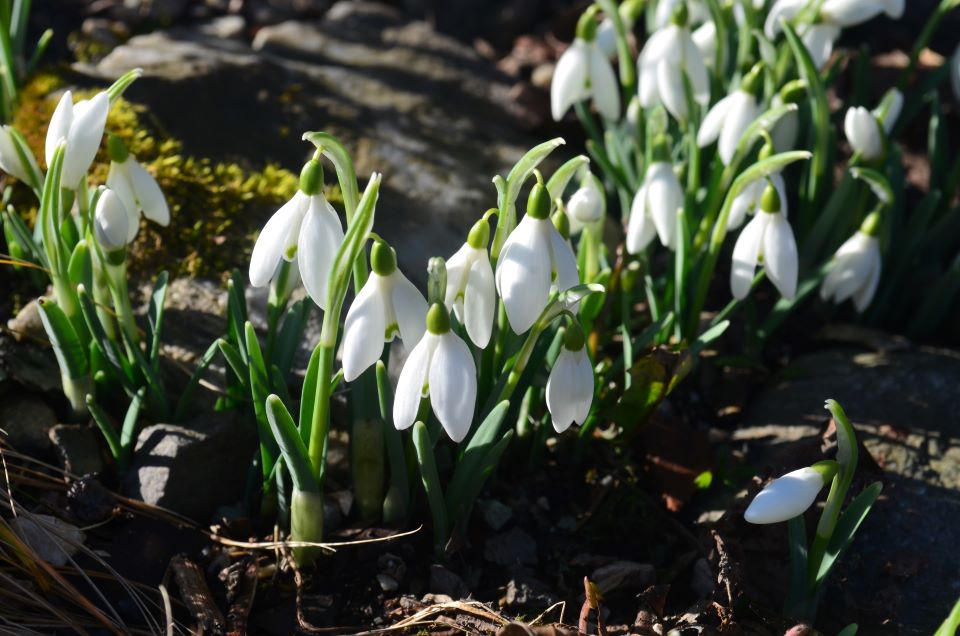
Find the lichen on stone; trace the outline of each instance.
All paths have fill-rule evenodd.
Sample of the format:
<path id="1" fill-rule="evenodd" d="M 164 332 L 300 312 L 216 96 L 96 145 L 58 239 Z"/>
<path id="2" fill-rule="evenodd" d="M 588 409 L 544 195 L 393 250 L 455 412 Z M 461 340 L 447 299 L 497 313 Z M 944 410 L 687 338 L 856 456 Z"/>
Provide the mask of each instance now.
<path id="1" fill-rule="evenodd" d="M 255 238 L 269 214 L 291 197 L 298 187 L 298 174 L 270 162 L 259 169 L 250 169 L 239 164 L 192 156 L 184 152 L 183 143 L 165 134 L 150 115 L 148 107 L 121 98 L 112 106 L 107 123 L 107 131 L 121 138 L 132 154 L 155 177 L 166 196 L 171 210 L 171 224 L 165 228 L 144 221 L 129 254 L 132 273 L 151 276 L 166 268 L 172 275 L 222 277 L 233 268 L 245 268 Z M 24 87 L 13 124 L 26 138 L 42 166 L 44 141 L 47 126 L 65 82 L 55 74 L 38 74 Z M 103 142 L 91 175 L 91 184 L 104 184 L 110 162 Z M 14 204 L 25 219 L 32 224 L 37 204 L 27 191 L 14 198 Z M 333 204 L 341 200 L 337 186 L 328 186 L 326 194 Z M 90 98 L 99 89 L 81 89 L 74 92 L 75 99 Z"/>

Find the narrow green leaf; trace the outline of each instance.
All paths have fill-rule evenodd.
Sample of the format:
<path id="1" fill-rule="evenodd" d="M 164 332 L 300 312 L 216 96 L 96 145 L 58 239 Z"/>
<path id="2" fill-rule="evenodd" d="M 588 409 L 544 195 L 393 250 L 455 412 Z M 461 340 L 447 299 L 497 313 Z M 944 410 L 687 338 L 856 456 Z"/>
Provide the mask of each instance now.
<path id="1" fill-rule="evenodd" d="M 277 456 L 277 442 L 271 432 L 270 426 L 267 419 L 266 406 L 267 397 L 270 393 L 269 377 L 258 339 L 252 324 L 248 321 L 245 325 L 245 343 L 248 361 L 250 394 L 259 431 L 262 465 L 264 478 L 268 477 L 275 461 Z"/>
<path id="2" fill-rule="evenodd" d="M 126 393 L 132 397 L 138 387 L 133 384 L 133 373 L 131 365 L 121 353 L 116 343 L 108 337 L 101 323 L 95 307 L 89 293 L 84 286 L 80 285 L 77 289 L 77 293 L 81 314 L 96 346 L 105 359 L 109 363 L 117 377 L 123 386 Z"/>
<path id="3" fill-rule="evenodd" d="M 816 585 L 819 587 L 829 575 L 835 563 L 852 542 L 855 534 L 866 517 L 882 491 L 882 483 L 874 482 L 860 493 L 850 504 L 840 517 L 822 560 L 816 579 Z"/>
<path id="4" fill-rule="evenodd" d="M 934 636 L 955 636 L 960 630 L 960 600 L 959 598 L 948 616 L 935 633 Z"/>
<path id="5" fill-rule="evenodd" d="M 103 435 L 114 459 L 118 460 L 122 453 L 120 439 L 113 425 L 108 417 L 97 404 L 92 395 L 86 395 L 86 404 L 94 421 Z"/>
<path id="6" fill-rule="evenodd" d="M 584 155 L 579 155 L 562 164 L 551 176 L 547 181 L 546 186 L 552 203 L 559 198 L 561 198 L 569 183 L 577 174 L 579 171 L 588 169 L 589 165 L 589 158 Z"/>
<path id="7" fill-rule="evenodd" d="M 279 396 L 285 403 L 293 403 L 287 386 L 286 377 L 275 364 L 270 366 L 270 386 Z"/>
<path id="8" fill-rule="evenodd" d="M 248 368 L 244 361 L 239 349 L 225 339 L 222 338 L 214 343 L 218 348 L 222 354 L 226 362 L 238 380 L 246 390 L 249 385 L 249 373 Z"/>
<path id="9" fill-rule="evenodd" d="M 309 298 L 304 298 L 292 305 L 287 311 L 273 350 L 272 363 L 276 365 L 284 377 L 289 375 L 295 355 L 302 340 L 303 332 L 311 310 L 313 303 Z"/>
<path id="10" fill-rule="evenodd" d="M 313 473 L 306 448 L 294 422 L 283 402 L 276 394 L 270 394 L 265 401 L 265 411 L 269 426 L 282 454 L 292 479 L 295 489 L 307 492 L 319 492 L 319 488 Z"/>
<path id="11" fill-rule="evenodd" d="M 877 171 L 869 168 L 859 167 L 851 167 L 850 172 L 854 178 L 865 181 L 879 201 L 888 206 L 892 205 L 894 201 L 894 194 L 889 181 L 884 175 Z"/>
<path id="12" fill-rule="evenodd" d="M 495 406 L 481 423 L 467 443 L 456 466 L 452 477 L 448 485 L 447 498 L 447 507 L 451 512 L 460 511 L 459 507 L 470 487 L 470 482 L 480 473 L 484 457 L 497 439 L 501 425 L 509 409 L 511 403 L 505 399 Z"/>
<path id="13" fill-rule="evenodd" d="M 142 387 L 136 392 L 129 405 L 122 425 L 120 439 L 120 454 L 116 457 L 120 471 L 124 472 L 129 464 L 129 460 L 133 452 L 138 432 L 138 420 L 146 392 L 146 387 Z"/>
<path id="14" fill-rule="evenodd" d="M 212 362 L 219 350 L 219 340 L 212 343 L 200 359 L 192 375 L 184 388 L 178 401 L 174 413 L 174 420 L 179 421 L 183 418 L 189 405 L 192 403 L 193 396 L 200 381 Z"/>
<path id="15" fill-rule="evenodd" d="M 401 434 L 393 425 L 392 411 L 393 407 L 393 395 L 390 385 L 386 367 L 382 360 L 378 360 L 376 364 L 376 378 L 381 419 L 384 426 L 384 437 L 390 469 L 390 486 L 391 490 L 388 494 L 388 499 L 384 505 L 384 522 L 400 522 L 406 514 L 406 510 L 409 499 L 409 484 Z"/>
<path id="16" fill-rule="evenodd" d="M 480 463 L 480 469 L 467 483 L 460 499 L 456 500 L 456 508 L 450 507 L 449 496 L 447 504 L 448 510 L 454 517 L 454 523 L 462 528 L 466 525 L 475 502 L 482 491 L 484 485 L 497 466 L 504 452 L 514 436 L 514 430 L 508 430 L 500 439 L 487 450 Z"/>
<path id="17" fill-rule="evenodd" d="M 858 629 L 858 625 L 855 623 L 851 623 L 853 624 L 848 625 L 839 632 L 836 636 L 856 636 Z"/>
<path id="18" fill-rule="evenodd" d="M 125 73 L 112 84 L 106 91 L 112 106 L 123 94 L 128 87 L 142 75 L 143 71 L 139 68 L 135 68 Z"/>
<path id="19" fill-rule="evenodd" d="M 150 339 L 149 362 L 153 365 L 155 369 L 159 369 L 159 354 L 162 324 L 168 281 L 168 273 L 164 270 L 157 278 L 150 300 L 148 312 L 148 318 L 150 330 Z"/>
<path id="20" fill-rule="evenodd" d="M 71 255 L 68 266 L 68 275 L 70 280 L 73 285 L 83 284 L 89 289 L 93 289 L 93 266 L 91 250 L 86 240 L 80 240 L 76 244 Z"/>
<path id="21" fill-rule="evenodd" d="M 314 407 L 314 402 L 316 398 L 316 389 L 318 380 L 320 359 L 322 351 L 319 346 L 314 349 L 309 360 L 305 375 L 300 404 L 300 434 L 304 444 L 309 444 Z"/>
<path id="22" fill-rule="evenodd" d="M 41 319 L 52 346 L 60 368 L 69 378 L 81 378 L 89 373 L 89 363 L 82 344 L 72 324 L 54 300 L 41 297 L 39 304 Z"/>
<path id="23" fill-rule="evenodd" d="M 435 461 L 429 433 L 426 426 L 421 420 L 414 424 L 412 438 L 421 475 L 422 480 L 433 519 L 435 549 L 438 554 L 442 554 L 447 541 L 449 527 L 447 511 L 445 505 L 440 480 Z"/>

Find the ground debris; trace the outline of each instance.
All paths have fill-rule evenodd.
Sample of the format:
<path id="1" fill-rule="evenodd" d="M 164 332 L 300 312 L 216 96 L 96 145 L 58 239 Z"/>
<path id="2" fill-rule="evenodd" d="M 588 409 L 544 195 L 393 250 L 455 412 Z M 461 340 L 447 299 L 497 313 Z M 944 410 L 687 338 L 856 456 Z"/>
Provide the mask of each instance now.
<path id="1" fill-rule="evenodd" d="M 171 559 L 168 572 L 172 574 L 179 589 L 181 598 L 193 618 L 202 629 L 217 634 L 222 634 L 226 626 L 226 622 L 221 611 L 214 601 L 203 572 L 194 562 L 184 555 L 177 555 Z"/>

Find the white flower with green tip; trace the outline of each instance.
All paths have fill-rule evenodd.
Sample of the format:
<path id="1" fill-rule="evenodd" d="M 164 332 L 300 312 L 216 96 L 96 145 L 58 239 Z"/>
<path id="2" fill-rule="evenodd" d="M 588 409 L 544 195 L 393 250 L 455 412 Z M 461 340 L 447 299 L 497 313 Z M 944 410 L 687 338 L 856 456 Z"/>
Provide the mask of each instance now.
<path id="1" fill-rule="evenodd" d="M 111 161 L 106 184 L 122 199 L 130 217 L 128 227 L 128 243 L 133 241 L 139 229 L 140 214 L 164 227 L 170 223 L 170 211 L 164 195 L 154 177 L 141 166 L 128 151 L 124 143 L 117 136 L 111 135 L 108 138 L 108 148 Z"/>
<path id="2" fill-rule="evenodd" d="M 751 289 L 756 269 L 761 260 L 767 276 L 784 298 L 791 299 L 796 295 L 798 271 L 798 253 L 794 234 L 785 214 L 781 210 L 780 196 L 774 186 L 768 184 L 761 198 L 761 209 L 741 232 L 734 246 L 731 271 L 731 292 L 736 299 L 744 299 Z"/>
<path id="3" fill-rule="evenodd" d="M 466 243 L 452 256 L 446 261 L 447 283 L 444 302 L 448 309 L 453 310 L 458 320 L 464 325 L 471 340 L 478 348 L 485 348 L 489 342 L 492 332 L 496 303 L 496 288 L 494 275 L 487 250 L 490 232 L 487 220 L 482 218 L 471 229 Z"/>
<path id="4" fill-rule="evenodd" d="M 819 493 L 833 478 L 837 470 L 837 463 L 833 461 L 826 461 L 793 471 L 771 482 L 763 488 L 750 503 L 744 514 L 745 521 L 754 524 L 768 524 L 784 522 L 803 514 L 814 502 Z"/>
<path id="5" fill-rule="evenodd" d="M 868 307 L 876 292 L 881 274 L 882 259 L 879 240 L 876 235 L 879 229 L 879 215 L 875 211 L 867 217 L 858 231 L 845 242 L 834 255 L 829 267 L 829 271 L 822 284 L 820 292 L 823 300 L 829 299 L 838 304 L 851 298 L 858 313 L 862 313 Z"/>
<path id="6" fill-rule="evenodd" d="M 45 141 L 45 154 L 48 165 L 51 161 L 58 142 L 62 139 L 67 143 L 62 166 L 61 183 L 64 188 L 76 189 L 86 174 L 95 157 L 103 136 L 110 104 L 107 92 L 101 92 L 88 100 L 82 100 L 74 104 L 71 91 L 67 90 L 61 98 L 50 120 Z"/>
<path id="7" fill-rule="evenodd" d="M 563 344 L 549 375 L 546 387 L 546 403 L 555 429 L 559 434 L 568 429 L 572 423 L 583 424 L 589 414 L 593 399 L 594 389 L 594 372 L 586 349 L 584 334 L 579 325 L 574 324 L 567 328 Z"/>
<path id="8" fill-rule="evenodd" d="M 597 39 L 597 24 L 594 11 L 587 11 L 581 18 L 577 28 L 577 34 L 573 42 L 563 53 L 557 63 L 551 84 L 551 113 L 555 121 L 561 120 L 569 108 L 576 103 L 591 99 L 599 112 L 605 119 L 616 120 L 620 117 L 620 99 L 618 83 L 609 59 L 602 49 Z"/>

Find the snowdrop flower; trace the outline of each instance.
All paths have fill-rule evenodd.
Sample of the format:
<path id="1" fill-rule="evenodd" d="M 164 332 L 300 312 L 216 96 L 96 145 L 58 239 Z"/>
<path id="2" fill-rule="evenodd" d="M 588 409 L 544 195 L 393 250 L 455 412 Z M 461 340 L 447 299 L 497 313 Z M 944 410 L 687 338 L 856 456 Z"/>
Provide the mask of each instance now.
<path id="1" fill-rule="evenodd" d="M 408 351 L 422 338 L 424 331 L 424 320 L 427 313 L 427 303 L 417 288 L 398 270 L 394 249 L 377 240 L 371 250 L 371 273 L 367 281 L 357 294 L 346 316 L 344 330 L 342 360 L 345 381 L 350 382 L 358 377 L 381 357 L 385 343 L 391 342 L 398 333 Z"/>
<path id="2" fill-rule="evenodd" d="M 0 127 L 0 170 L 27 184 L 32 184 L 33 180 L 27 167 L 22 160 L 20 154 L 17 150 L 17 143 L 14 139 L 15 130 L 6 124 Z M 30 155 L 26 160 L 31 161 Z"/>
<path id="3" fill-rule="evenodd" d="M 614 120 L 620 117 L 620 99 L 617 80 L 608 57 L 604 53 L 597 41 L 597 25 L 595 11 L 588 10 L 581 17 L 574 41 L 558 60 L 551 85 L 551 109 L 554 120 L 559 121 L 573 104 L 588 99 L 592 99 L 597 109 L 604 118 Z"/>
<path id="4" fill-rule="evenodd" d="M 299 191 L 269 219 L 258 237 L 252 253 L 249 274 L 251 285 L 255 287 L 267 286 L 282 258 L 291 261 L 296 257 L 301 277 L 307 292 L 313 301 L 322 309 L 326 309 L 327 279 L 336 254 L 344 237 L 343 229 L 335 211 L 322 195 L 323 173 L 319 161 L 312 159 L 306 163 L 301 173 Z"/>
<path id="5" fill-rule="evenodd" d="M 709 80 L 703 56 L 690 34 L 687 24 L 688 13 L 685 4 L 679 4 L 673 14 L 672 23 L 658 30 L 646 43 L 638 59 L 638 93 L 641 105 L 647 109 L 662 103 L 675 119 L 686 120 L 689 116 L 684 88 L 683 75 L 687 75 L 692 86 L 694 99 L 704 107 L 709 101 Z"/>
<path id="6" fill-rule="evenodd" d="M 538 183 L 533 186 L 529 197 L 526 214 L 507 239 L 499 256 L 495 276 L 496 287 L 502 299 L 511 328 L 518 334 L 524 333 L 532 326 L 547 304 L 552 286 L 564 291 L 579 284 L 579 274 L 575 257 L 570 246 L 549 218 L 550 206 L 549 194 L 542 184 Z"/>
<path id="7" fill-rule="evenodd" d="M 761 105 L 758 100 L 758 95 L 762 87 L 762 64 L 758 63 L 743 78 L 739 88 L 716 103 L 707 113 L 698 131 L 697 142 L 700 147 L 705 147 L 717 140 L 719 156 L 725 165 L 729 164 L 733 157 L 741 137 L 748 127 L 762 112 Z"/>
<path id="8" fill-rule="evenodd" d="M 781 208 L 781 198 L 774 186 L 768 184 L 761 198 L 761 212 L 755 215 L 740 234 L 734 247 L 731 271 L 731 292 L 736 299 L 744 299 L 750 291 L 757 265 L 762 259 L 766 275 L 785 299 L 792 299 L 796 292 L 798 272 L 798 254 L 794 234 Z"/>
<path id="9" fill-rule="evenodd" d="M 430 397 L 432 410 L 449 436 L 457 444 L 465 438 L 470 429 L 474 413 L 477 388 L 476 368 L 473 357 L 468 347 L 450 328 L 449 314 L 442 304 L 434 304 L 428 311 L 426 321 L 426 332 L 407 358 L 400 375 L 394 400 L 393 418 L 397 430 L 404 430 L 414 424 L 422 397 Z"/>
<path id="10" fill-rule="evenodd" d="M 656 142 L 653 152 L 653 160 L 645 172 L 644 180 L 633 199 L 630 211 L 626 235 L 626 246 L 629 254 L 637 254 L 647 247 L 655 235 L 659 235 L 661 244 L 670 249 L 675 249 L 675 242 L 677 213 L 684 203 L 683 190 L 670 162 L 670 153 L 668 143 L 664 136 L 660 136 Z"/>
<path id="11" fill-rule="evenodd" d="M 111 162 L 106 184 L 121 198 L 130 217 L 128 225 L 128 243 L 133 241 L 138 231 L 140 214 L 162 226 L 167 226 L 170 221 L 170 211 L 164 196 L 154 177 L 141 166 L 131 155 L 121 139 L 113 135 L 108 136 L 108 149 Z"/>
<path id="12" fill-rule="evenodd" d="M 99 244 L 108 255 L 120 251 L 125 251 L 128 233 L 129 215 L 119 195 L 109 188 L 103 188 L 97 201 L 94 219 L 95 236 Z"/>
<path id="13" fill-rule="evenodd" d="M 617 53 L 617 38 L 614 20 L 606 15 L 600 23 L 596 33 L 596 41 L 604 55 L 609 59 L 614 57 Z M 632 32 L 636 21 L 643 13 L 645 0 L 626 0 L 619 5 L 618 10 L 620 17 L 628 36 L 628 41 L 632 41 Z"/>
<path id="14" fill-rule="evenodd" d="M 906 0 L 825 0 L 820 9 L 820 18 L 825 21 L 841 27 L 853 26 L 867 21 L 883 13 L 893 19 L 900 19 L 904 12 Z"/>
<path id="15" fill-rule="evenodd" d="M 750 183 L 733 199 L 727 221 L 727 231 L 738 229 L 745 220 L 748 214 L 752 216 L 759 210 L 763 194 L 767 185 L 767 179 L 761 178 Z M 776 190 L 781 202 L 781 211 L 784 217 L 788 216 L 787 200 L 785 183 L 780 172 L 776 172 L 769 175 L 769 181 Z M 761 160 L 773 154 L 773 147 L 769 144 L 765 144 L 757 159 Z"/>
<path id="16" fill-rule="evenodd" d="M 746 509 L 744 517 L 747 522 L 754 524 L 769 524 L 787 521 L 804 513 L 814 502 L 818 494 L 826 484 L 832 480 L 838 469 L 837 462 L 828 460 L 793 471 L 771 482 L 760 491 Z"/>
<path id="17" fill-rule="evenodd" d="M 496 290 L 493 271 L 487 250 L 490 232 L 488 221 L 484 217 L 475 224 L 468 235 L 467 242 L 452 256 L 446 261 L 447 282 L 444 302 L 447 308 L 453 310 L 457 318 L 465 327 L 470 338 L 477 347 L 486 348 L 491 336 L 496 304 Z"/>
<path id="18" fill-rule="evenodd" d="M 107 92 L 101 92 L 90 99 L 73 104 L 72 93 L 68 90 L 62 96 L 50 120 L 45 142 L 45 154 L 48 165 L 51 161 L 59 139 L 65 139 L 66 145 L 61 177 L 62 186 L 75 190 L 86 174 L 98 150 L 103 135 L 110 104 Z"/>
<path id="19" fill-rule="evenodd" d="M 879 229 L 879 214 L 873 211 L 864 221 L 860 229 L 839 248 L 833 257 L 828 274 L 822 284 L 820 293 L 823 300 L 831 299 L 838 304 L 851 297 L 857 312 L 862 313 L 868 307 L 875 294 L 881 274 L 881 257 L 879 240 L 876 235 Z"/>
<path id="20" fill-rule="evenodd" d="M 701 0 L 658 0 L 654 16 L 656 28 L 659 29 L 669 25 L 675 13 L 681 5 L 685 5 L 686 10 L 689 12 L 689 22 L 692 24 L 701 24 L 710 21 L 710 14 L 706 3 Z"/>
<path id="21" fill-rule="evenodd" d="M 583 227 L 600 221 L 606 208 L 601 183 L 592 173 L 588 173 L 577 190 L 571 196 L 567 201 L 565 206 L 570 224 L 570 234 L 576 234 L 582 231 Z"/>
<path id="22" fill-rule="evenodd" d="M 705 65 L 709 68 L 713 68 L 715 66 L 718 48 L 716 24 L 712 20 L 708 20 L 695 30 L 691 36 L 700 53 Z"/>
<path id="23" fill-rule="evenodd" d="M 861 106 L 853 107 L 847 110 L 844 122 L 844 131 L 848 141 L 855 152 L 859 153 L 865 160 L 870 162 L 882 160 L 885 154 L 886 138 L 892 130 L 902 109 L 903 101 L 903 95 L 897 89 L 891 89 L 885 95 L 876 109 L 869 111 Z"/>
<path id="24" fill-rule="evenodd" d="M 593 399 L 594 389 L 594 377 L 593 368 L 586 350 L 584 334 L 580 326 L 572 323 L 565 333 L 563 345 L 551 370 L 546 387 L 546 401 L 556 432 L 561 433 L 569 428 L 572 423 L 582 424 L 589 414 Z"/>

